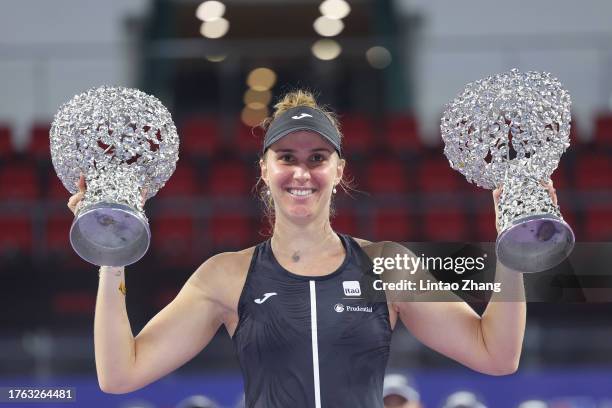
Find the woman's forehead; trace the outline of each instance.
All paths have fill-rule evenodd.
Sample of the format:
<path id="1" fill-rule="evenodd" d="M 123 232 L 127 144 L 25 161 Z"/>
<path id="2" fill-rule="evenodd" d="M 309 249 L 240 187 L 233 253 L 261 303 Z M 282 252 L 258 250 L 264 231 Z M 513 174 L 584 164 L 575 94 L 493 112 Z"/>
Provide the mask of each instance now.
<path id="1" fill-rule="evenodd" d="M 299 131 L 293 132 L 285 136 L 270 146 L 270 149 L 275 151 L 287 149 L 298 150 L 328 149 L 332 152 L 335 151 L 334 146 L 318 133 L 313 131 L 305 130 L 301 130 Z"/>

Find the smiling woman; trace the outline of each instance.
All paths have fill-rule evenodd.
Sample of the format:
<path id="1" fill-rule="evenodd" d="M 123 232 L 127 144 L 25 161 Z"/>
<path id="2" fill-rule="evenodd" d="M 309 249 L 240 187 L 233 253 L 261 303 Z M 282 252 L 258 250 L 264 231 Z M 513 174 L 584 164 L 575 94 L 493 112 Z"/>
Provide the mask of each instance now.
<path id="1" fill-rule="evenodd" d="M 250 408 L 292 407 L 299 408 L 350 406 L 356 408 L 382 408 L 383 378 L 390 350 L 391 334 L 399 317 L 417 339 L 437 351 L 483 373 L 501 375 L 515 371 L 520 354 L 525 320 L 525 304 L 520 300 L 523 289 L 521 275 L 498 268 L 498 279 L 506 290 L 515 292 L 517 302 L 491 302 L 481 317 L 451 292 L 449 302 L 409 302 L 393 299 L 393 293 L 385 290 L 372 294 L 373 283 L 381 276 L 374 273 L 372 260 L 378 257 L 415 256 L 403 246 L 390 242 L 371 242 L 334 231 L 331 226 L 332 198 L 344 175 L 345 161 L 342 157 L 342 136 L 334 116 L 318 106 L 313 96 L 307 92 L 297 90 L 282 97 L 272 118 L 264 122 L 265 134 L 260 161 L 262 191 L 271 219 L 271 237 L 255 246 L 234 252 L 220 253 L 205 261 L 191 276 L 174 300 L 148 322 L 137 336 L 133 337 L 126 311 L 125 296 L 115 290 L 125 274 L 122 268 L 102 267 L 96 307 L 94 329 L 96 364 L 100 386 L 105 392 L 124 393 L 141 388 L 178 368 L 196 356 L 210 341 L 221 325 L 225 326 L 234 343 L 244 378 L 246 406 Z"/>
<path id="2" fill-rule="evenodd" d="M 333 203 L 333 196 L 337 191 L 337 186 L 347 191 L 351 188 L 350 183 L 343 176 L 343 170 L 346 162 L 342 157 L 341 143 L 343 138 L 338 121 L 334 113 L 318 105 L 312 93 L 304 90 L 296 90 L 285 95 L 274 105 L 275 110 L 272 116 L 264 120 L 260 126 L 266 134 L 260 164 L 262 168 L 262 176 L 258 181 L 257 186 L 260 198 L 264 204 L 265 214 L 268 219 L 271 232 L 274 226 L 276 209 L 274 203 L 274 195 L 270 186 L 263 178 L 264 174 L 263 170 L 276 163 L 284 162 L 286 166 L 299 159 L 297 153 L 312 155 L 305 160 L 310 168 L 318 168 L 314 175 L 321 175 L 323 169 L 329 170 L 330 165 L 340 172 L 339 179 L 334 181 L 328 207 L 328 217 L 333 217 L 335 211 Z M 292 192 L 288 190 L 289 186 L 284 189 L 295 197 L 308 197 L 314 193 L 318 193 L 317 189 L 296 183 Z M 303 148 L 300 153 L 290 147 L 294 139 Z M 273 160 L 267 161 L 271 155 Z M 286 135 L 290 140 L 284 140 Z M 279 165 L 274 167 L 279 170 Z M 273 149 L 269 148 L 274 145 Z"/>

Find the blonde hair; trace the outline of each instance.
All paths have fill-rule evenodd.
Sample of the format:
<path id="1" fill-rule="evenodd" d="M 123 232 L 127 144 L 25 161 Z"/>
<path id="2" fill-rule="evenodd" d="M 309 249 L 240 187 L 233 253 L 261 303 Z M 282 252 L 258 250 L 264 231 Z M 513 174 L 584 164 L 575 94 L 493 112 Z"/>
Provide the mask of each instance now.
<path id="1" fill-rule="evenodd" d="M 289 92 L 282 96 L 274 106 L 274 110 L 271 116 L 263 120 L 259 126 L 265 133 L 273 121 L 289 109 L 300 106 L 306 106 L 320 111 L 326 115 L 336 129 L 342 141 L 343 137 L 336 114 L 325 106 L 318 104 L 315 96 L 310 90 L 298 89 Z M 268 189 L 264 182 L 259 178 L 254 188 L 258 195 L 264 206 L 264 215 L 268 221 L 268 231 L 263 235 L 272 235 L 275 219 L 274 204 L 271 195 L 268 194 Z M 352 189 L 352 180 L 345 180 L 343 177 L 338 186 L 348 193 Z M 330 219 L 335 215 L 335 210 L 333 198 L 330 205 Z M 259 159 L 265 160 L 265 152 Z"/>
<path id="2" fill-rule="evenodd" d="M 306 106 L 320 111 L 326 115 L 336 129 L 341 139 L 342 139 L 341 129 L 335 113 L 324 106 L 318 104 L 313 93 L 307 90 L 298 89 L 287 93 L 274 105 L 274 111 L 272 115 L 263 120 L 259 126 L 265 131 L 267 130 L 272 122 L 285 112 L 295 107 L 302 106 Z"/>

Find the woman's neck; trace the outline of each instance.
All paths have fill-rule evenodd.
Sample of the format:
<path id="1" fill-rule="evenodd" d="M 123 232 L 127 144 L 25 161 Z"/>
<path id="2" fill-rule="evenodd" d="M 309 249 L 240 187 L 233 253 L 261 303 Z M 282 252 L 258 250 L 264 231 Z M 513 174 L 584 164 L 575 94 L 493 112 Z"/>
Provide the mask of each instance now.
<path id="1" fill-rule="evenodd" d="M 313 222 L 303 225 L 297 225 L 285 222 L 281 219 L 276 220 L 271 241 L 272 248 L 277 255 L 289 259 L 294 262 L 299 262 L 305 259 L 309 259 L 313 256 L 318 256 L 330 252 L 335 252 L 342 244 L 339 237 L 332 229 L 328 218 L 318 222 Z"/>

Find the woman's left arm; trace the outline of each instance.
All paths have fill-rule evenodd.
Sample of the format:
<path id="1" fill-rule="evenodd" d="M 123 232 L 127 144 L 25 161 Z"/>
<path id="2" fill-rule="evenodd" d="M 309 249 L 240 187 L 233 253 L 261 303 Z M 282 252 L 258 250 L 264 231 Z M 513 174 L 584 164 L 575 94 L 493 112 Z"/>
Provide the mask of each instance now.
<path id="1" fill-rule="evenodd" d="M 498 262 L 496 266 L 495 280 L 502 288 L 500 292 L 494 292 L 484 312 L 481 317 L 467 304 L 454 294 L 445 294 L 445 302 L 419 301 L 392 301 L 393 306 L 407 329 L 418 339 L 427 346 L 477 371 L 492 375 L 505 375 L 513 373 L 517 370 L 521 353 L 526 321 L 526 307 L 522 273 L 508 269 Z M 556 205 L 557 199 L 552 183 L 546 185 Z M 493 195 L 496 211 L 501 189 L 495 189 Z M 388 248 L 383 252 L 398 252 L 400 246 L 395 244 L 394 249 Z"/>

